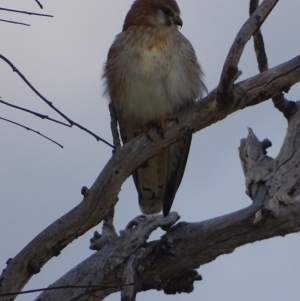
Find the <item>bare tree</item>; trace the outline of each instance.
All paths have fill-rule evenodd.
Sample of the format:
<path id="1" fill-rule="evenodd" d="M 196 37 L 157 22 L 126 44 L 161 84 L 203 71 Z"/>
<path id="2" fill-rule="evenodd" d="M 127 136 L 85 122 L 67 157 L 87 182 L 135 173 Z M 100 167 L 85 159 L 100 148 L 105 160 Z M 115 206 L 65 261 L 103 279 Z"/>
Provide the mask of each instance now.
<path id="1" fill-rule="evenodd" d="M 162 290 L 166 293 L 192 292 L 194 281 L 202 279 L 195 269 L 202 265 L 245 244 L 299 231 L 300 205 L 300 114 L 299 103 L 286 100 L 283 93 L 300 81 L 300 55 L 269 70 L 263 43 L 262 35 L 259 29 L 279 0 L 265 0 L 259 5 L 257 0 L 250 0 L 250 16 L 238 33 L 226 58 L 218 87 L 203 99 L 178 115 L 178 123 L 169 123 L 165 129 L 164 140 L 154 129 L 150 131 L 151 141 L 144 134 L 125 145 L 119 148 L 115 121 L 111 122 L 116 147 L 112 156 L 91 187 L 82 189 L 83 199 L 81 203 L 52 224 L 27 245 L 13 260 L 9 261 L 0 279 L 0 300 L 12 300 L 34 274 L 38 273 L 43 265 L 76 238 L 104 220 L 102 236 L 96 232 L 91 242 L 91 248 L 98 251 L 63 276 L 38 297 L 37 300 L 102 300 L 112 292 L 121 291 L 121 300 L 134 300 L 137 292 L 153 289 Z M 276 158 L 269 157 L 266 150 L 272 145 L 268 138 L 260 142 L 251 129 L 247 137 L 241 141 L 239 150 L 241 163 L 244 171 L 247 193 L 253 203 L 247 208 L 203 222 L 193 223 L 176 223 L 179 217 L 174 211 L 166 219 L 161 216 L 140 217 L 131 221 L 123 232 L 117 235 L 112 224 L 113 217 L 112 208 L 116 205 L 122 184 L 140 164 L 155 154 L 161 149 L 178 140 L 188 133 L 195 133 L 223 119 L 232 113 L 263 102 L 272 98 L 275 106 L 287 119 L 288 129 L 280 151 Z M 235 83 L 238 75 L 238 64 L 246 44 L 253 35 L 260 74 L 239 83 Z M 167 232 L 161 239 L 148 243 L 147 239 L 153 230 L 161 226 Z"/>

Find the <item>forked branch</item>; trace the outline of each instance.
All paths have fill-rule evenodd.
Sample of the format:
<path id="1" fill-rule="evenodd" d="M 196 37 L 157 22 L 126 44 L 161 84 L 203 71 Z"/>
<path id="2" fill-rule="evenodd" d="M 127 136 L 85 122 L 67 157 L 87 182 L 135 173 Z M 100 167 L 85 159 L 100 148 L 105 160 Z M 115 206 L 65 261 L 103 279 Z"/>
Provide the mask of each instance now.
<path id="1" fill-rule="evenodd" d="M 69 123 L 71 127 L 75 126 L 91 135 L 92 136 L 98 141 L 100 141 L 113 148 L 114 146 L 105 140 L 89 130 L 78 123 L 74 121 L 68 117 L 61 111 L 54 106 L 52 102 L 51 102 L 42 95 L 27 79 L 18 69 L 14 64 L 5 57 L 4 56 L 0 54 L 0 58 L 4 61 L 12 68 L 13 72 L 16 72 L 31 90 L 49 106 L 57 113 Z"/>
<path id="2" fill-rule="evenodd" d="M 230 49 L 225 62 L 223 68 L 217 90 L 217 104 L 222 107 L 225 107 L 232 98 L 234 80 L 236 76 L 238 69 L 237 67 L 244 49 L 245 45 L 255 32 L 264 22 L 268 16 L 279 0 L 264 0 L 255 11 L 244 24 L 238 33 Z"/>
<path id="3" fill-rule="evenodd" d="M 262 33 L 260 29 L 258 29 L 253 35 L 254 47 L 258 64 L 258 68 L 260 72 L 263 72 L 268 69 L 268 62 Z M 296 103 L 293 101 L 289 101 L 285 98 L 283 93 L 281 92 L 273 97 L 272 96 L 273 103 L 275 107 L 276 108 L 288 119 L 296 110 Z M 249 11 L 250 16 L 254 13 L 258 6 L 259 1 L 257 0 L 250 0 L 250 4 Z"/>
<path id="4" fill-rule="evenodd" d="M 80 204 L 52 224 L 34 239 L 10 261 L 0 280 L 2 284 L 1 288 L 2 292 L 9 292 L 20 291 L 32 276 L 34 271 L 37 271 L 51 258 L 58 255 L 63 248 L 90 229 L 101 222 L 115 204 L 122 185 L 135 169 L 147 159 L 154 156 L 157 152 L 183 137 L 187 133 L 196 132 L 216 122 L 237 111 L 264 101 L 279 93 L 286 85 L 291 86 L 300 81 L 300 55 L 291 60 L 274 68 L 268 70 L 234 86 L 234 94 L 233 101 L 229 103 L 226 109 L 222 110 L 218 107 L 214 92 L 179 114 L 177 123 L 168 124 L 165 129 L 163 140 L 155 128 L 149 131 L 152 141 L 144 135 L 140 135 L 122 147 L 119 151 L 115 153 L 105 166 Z M 27 269 L 33 265 L 38 268 L 34 270 Z M 248 213 L 252 214 L 252 207 Z"/>
<path id="5" fill-rule="evenodd" d="M 272 144 L 267 138 L 260 142 L 250 128 L 247 138 L 241 140 L 240 150 L 240 157 L 246 180 L 246 187 L 252 203 L 249 207 L 223 216 L 196 223 L 180 223 L 168 229 L 167 233 L 160 239 L 142 246 L 142 242 L 138 238 L 143 238 L 143 221 L 134 228 L 130 229 L 123 237 L 110 242 L 56 282 L 52 286 L 61 286 L 67 284 L 77 286 L 82 286 L 87 283 L 94 287 L 98 285 L 100 289 L 80 292 L 76 291 L 64 291 L 59 294 L 57 291 L 48 291 L 39 296 L 35 301 L 68 300 L 72 297 L 79 295 L 78 300 L 83 301 L 102 300 L 113 292 L 122 290 L 122 297 L 126 300 L 133 300 L 137 291 L 146 291 L 151 289 L 162 290 L 167 294 L 173 294 L 183 292 L 191 292 L 195 281 L 202 279 L 194 269 L 215 259 L 221 255 L 231 253 L 239 246 L 277 236 L 282 236 L 300 231 L 300 170 L 299 160 L 300 156 L 300 108 L 298 104 L 298 110 L 290 119 L 286 138 L 278 155 L 275 159 L 267 156 L 266 149 Z M 127 240 L 135 247 L 127 248 Z M 124 252 L 121 260 L 119 250 L 123 248 Z M 139 262 L 134 259 L 139 256 L 143 259 Z M 141 234 L 135 236 L 140 226 Z M 79 275 L 85 275 L 83 282 Z M 107 285 L 107 291 L 100 288 Z M 166 218 L 173 217 L 173 212 Z M 141 253 L 135 253 L 138 249 Z M 126 275 L 123 279 L 120 275 Z M 110 264 L 116 262 L 120 264 Z"/>

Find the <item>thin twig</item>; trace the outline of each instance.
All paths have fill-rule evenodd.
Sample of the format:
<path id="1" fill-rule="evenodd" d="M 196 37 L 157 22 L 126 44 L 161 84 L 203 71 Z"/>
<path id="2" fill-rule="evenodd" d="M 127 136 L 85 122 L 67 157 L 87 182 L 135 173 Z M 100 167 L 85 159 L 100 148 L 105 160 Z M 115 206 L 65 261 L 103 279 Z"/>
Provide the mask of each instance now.
<path id="1" fill-rule="evenodd" d="M 266 52 L 265 50 L 263 37 L 260 29 L 259 29 L 253 34 L 254 46 L 258 64 L 258 68 L 260 72 L 262 72 L 268 69 L 268 64 Z M 249 10 L 249 14 L 250 16 L 254 13 L 258 6 L 259 2 L 259 0 L 250 0 Z"/>
<path id="2" fill-rule="evenodd" d="M 114 146 L 99 136 L 79 124 L 68 117 L 54 106 L 51 102 L 44 97 L 41 93 L 36 90 L 33 86 L 20 71 L 16 68 L 14 64 L 5 57 L 4 56 L 0 54 L 0 59 L 4 60 L 13 70 L 13 72 L 16 72 L 22 79 L 33 92 L 37 95 L 49 106 L 62 117 L 67 121 L 68 121 L 72 128 L 73 125 L 88 133 L 94 137 L 97 141 L 101 141 L 107 145 L 113 148 L 114 148 Z"/>
<path id="3" fill-rule="evenodd" d="M 21 110 L 34 115 L 43 119 L 44 119 L 55 122 L 56 123 L 69 127 L 71 127 L 72 126 L 68 124 L 52 118 L 48 116 L 31 110 L 21 107 L 11 104 L 2 100 L 0 100 L 0 104 L 1 103 L 8 106 Z"/>
<path id="4" fill-rule="evenodd" d="M 279 0 L 264 0 L 255 11 L 255 14 L 252 14 L 244 24 L 238 33 L 230 49 L 225 62 L 223 68 L 219 84 L 217 90 L 217 102 L 219 106 L 224 107 L 230 101 L 232 97 L 233 87 L 234 80 L 237 72 L 237 67 L 246 44 L 251 37 L 255 32 L 264 22 L 268 16 Z"/>
<path id="5" fill-rule="evenodd" d="M 14 24 L 21 25 L 30 26 L 30 24 L 20 22 L 8 20 L 2 19 L 0 19 L 1 22 L 5 22 Z"/>
<path id="6" fill-rule="evenodd" d="M 85 295 L 91 291 L 94 292 L 110 289 L 119 288 L 119 286 L 117 285 L 109 285 L 105 286 L 93 285 L 67 285 L 65 286 L 53 286 L 44 288 L 28 290 L 14 292 L 6 293 L 0 293 L 0 297 L 12 296 L 26 294 L 35 293 L 39 292 L 56 290 L 65 289 L 87 289 L 87 291 L 82 295 Z M 129 283 L 127 284 L 122 285 L 124 286 L 131 286 L 135 284 L 133 283 Z"/>
<path id="7" fill-rule="evenodd" d="M 23 291 L 15 292 L 0 294 L 0 297 L 7 296 L 11 296 L 25 294 L 34 293 L 38 292 L 54 290 L 63 289 L 78 289 L 87 288 L 87 286 L 75 286 L 69 285 L 71 286 L 66 286 L 50 287 L 37 289 L 27 290 Z"/>
<path id="8" fill-rule="evenodd" d="M 62 149 L 63 147 L 63 146 L 57 142 L 46 136 L 37 131 L 34 130 L 30 128 L 18 123 L 2 117 L 0 117 L 0 119 L 16 125 L 25 129 L 29 131 L 31 131 L 41 136 L 57 145 L 61 147 Z"/>
<path id="9" fill-rule="evenodd" d="M 40 0 L 35 0 L 35 1 L 39 6 L 42 10 L 43 9 L 43 5 L 38 1 Z"/>
<path id="10" fill-rule="evenodd" d="M 53 15 L 45 14 L 36 13 L 27 11 L 23 11 L 17 10 L 6 8 L 0 7 L 0 10 L 12 12 L 17 13 L 32 15 L 36 16 L 49 17 L 54 17 Z"/>
<path id="11" fill-rule="evenodd" d="M 258 64 L 258 68 L 260 72 L 264 72 L 264 71 L 268 70 L 268 64 L 267 55 L 265 49 L 264 41 L 262 33 L 259 28 L 253 35 L 254 47 Z M 296 112 L 296 102 L 287 100 L 282 92 L 272 98 L 273 104 L 287 119 Z M 250 17 L 254 13 L 258 6 L 260 0 L 250 0 L 249 11 Z"/>
<path id="12" fill-rule="evenodd" d="M 11 296 L 19 295 L 24 294 L 34 293 L 38 292 L 55 290 L 64 289 L 88 289 L 92 288 L 94 292 L 95 292 L 108 289 L 117 288 L 120 286 L 114 286 L 112 285 L 108 286 L 88 285 L 68 285 L 66 286 L 57 286 L 44 288 L 28 290 L 15 292 L 6 293 L 0 294 L 0 297 Z M 130 286 L 135 284 L 133 283 L 129 283 L 124 286 Z"/>

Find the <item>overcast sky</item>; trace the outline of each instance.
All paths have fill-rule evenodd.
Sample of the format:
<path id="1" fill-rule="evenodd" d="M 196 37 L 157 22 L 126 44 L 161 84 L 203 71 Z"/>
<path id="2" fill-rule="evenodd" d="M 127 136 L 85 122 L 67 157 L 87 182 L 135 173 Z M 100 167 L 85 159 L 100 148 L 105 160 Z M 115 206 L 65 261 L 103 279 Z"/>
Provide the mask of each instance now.
<path id="1" fill-rule="evenodd" d="M 0 12 L 0 19 L 9 19 L 32 24 L 28 27 L 0 22 L 0 53 L 12 61 L 34 86 L 41 93 L 68 116 L 111 142 L 107 101 L 102 97 L 103 87 L 100 78 L 107 52 L 115 36 L 121 29 L 125 15 L 133 0 L 91 0 L 87 1 L 69 0 L 40 0 L 45 8 L 41 12 L 34 0 L 0 0 L 0 6 L 53 14 L 55 18 L 45 18 Z M 11 108 L 0 105 L 1 110 L 0 117 L 4 117 L 35 129 L 64 145 L 63 149 L 37 135 L 1 120 L 0 190 L 1 194 L 0 221 L 0 269 L 4 268 L 7 259 L 14 256 L 44 228 L 77 205 L 81 200 L 80 190 L 83 185 L 90 186 L 94 181 L 111 155 L 112 149 L 76 128 L 67 128 L 29 115 Z M 260 139 L 269 138 L 273 145 L 268 154 L 276 156 L 281 146 L 287 126 L 285 119 L 273 107 L 272 102 L 267 102 L 234 114 L 222 121 L 194 135 L 186 171 L 172 209 L 180 213 L 181 221 L 194 222 L 216 217 L 242 208 L 250 204 L 250 200 L 245 194 L 244 178 L 238 155 L 239 140 L 247 136 L 247 127 L 251 127 Z M 157 297 L 161 300 L 243 301 L 258 300 L 298 300 L 300 295 L 299 277 L 300 263 L 299 257 L 300 242 L 298 233 L 282 238 L 275 238 L 238 248 L 233 253 L 219 257 L 215 261 L 199 268 L 204 281 L 196 282 L 194 293 L 187 295 L 166 296 L 161 292 L 150 292 L 139 294 L 136 300 L 147 301 Z M 205 83 L 210 91 L 217 85 L 226 55 L 236 34 L 248 16 L 248 0 L 178 0 L 184 25 L 181 31 L 192 43 L 205 73 Z M 276 7 L 262 27 L 270 68 L 292 58 L 300 53 L 299 22 L 300 0 L 279 1 Z M 47 263 L 39 274 L 33 277 L 25 289 L 46 287 L 92 253 L 88 248 L 93 231 L 102 227 L 98 226 L 71 244 L 56 258 Z M 5 62 L 0 61 L 0 95 L 3 100 L 46 114 L 54 118 L 59 118 L 46 104 L 33 93 Z M 129 220 L 140 214 L 136 192 L 131 178 L 123 185 L 119 202 L 116 207 L 115 225 L 118 230 L 123 229 Z M 239 66 L 243 73 L 241 80 L 257 74 L 257 66 L 251 41 L 249 41 Z M 297 84 L 286 97 L 295 100 L 299 100 L 300 88 Z M 36 295 L 21 295 L 17 300 L 23 301 L 32 300 Z M 110 296 L 106 300 L 120 300 L 120 294 Z M 158 238 L 163 232 L 155 232 L 151 238 Z"/>

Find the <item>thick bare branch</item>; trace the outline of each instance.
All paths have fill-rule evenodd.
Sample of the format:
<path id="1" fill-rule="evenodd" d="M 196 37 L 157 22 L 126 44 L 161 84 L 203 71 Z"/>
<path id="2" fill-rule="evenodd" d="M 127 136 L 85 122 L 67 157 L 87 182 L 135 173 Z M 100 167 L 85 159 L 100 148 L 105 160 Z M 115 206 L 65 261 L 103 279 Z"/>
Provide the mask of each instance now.
<path id="1" fill-rule="evenodd" d="M 214 123 L 223 119 L 231 113 L 262 102 L 290 87 L 300 81 L 300 55 L 287 62 L 242 82 L 234 86 L 233 98 L 223 110 L 217 104 L 214 92 L 178 115 L 178 123 L 173 122 L 166 125 L 163 140 L 154 128 L 149 133 L 153 141 L 149 140 L 145 135 L 141 135 L 122 147 L 120 151 L 116 152 L 108 162 L 81 203 L 76 207 L 56 221 L 34 239 L 17 255 L 10 262 L 0 279 L 2 292 L 20 291 L 35 272 L 54 256 L 58 256 L 61 250 L 74 240 L 94 226 L 101 222 L 117 201 L 117 196 L 123 183 L 140 164 L 157 153 L 161 149 L 181 138 L 188 132 L 196 132 Z M 253 207 L 245 210 L 243 214 L 253 215 Z M 241 217 L 233 215 L 232 223 Z M 30 269 L 34 265 L 37 269 Z M 220 219 L 225 223 L 225 218 Z M 246 226 L 250 223 L 247 219 Z"/>
<path id="2" fill-rule="evenodd" d="M 124 270 L 122 288 L 121 297 L 121 301 L 135 301 L 135 299 L 137 292 L 139 282 L 138 275 L 142 272 L 137 270 L 140 266 L 140 262 L 143 257 L 145 252 L 145 248 L 142 248 L 138 250 L 135 254 L 131 255 L 127 262 L 126 266 Z"/>
<path id="3" fill-rule="evenodd" d="M 221 255 L 230 253 L 240 246 L 276 236 L 280 236 L 300 231 L 300 167 L 299 163 L 300 153 L 300 108 L 299 104 L 297 113 L 291 117 L 286 137 L 280 152 L 275 160 L 266 155 L 266 148 L 270 146 L 270 141 L 265 139 L 261 143 L 250 128 L 248 138 L 241 140 L 240 155 L 246 179 L 246 186 L 253 202 L 249 207 L 220 217 L 197 223 L 180 223 L 171 228 L 160 240 L 148 243 L 145 247 L 143 261 L 136 267 L 145 271 L 138 284 L 135 280 L 134 284 L 140 292 L 151 289 L 163 290 L 167 293 L 188 292 L 192 290 L 194 281 L 202 279 L 194 269 L 215 259 Z M 86 270 L 90 273 L 83 279 L 93 285 L 106 285 L 111 289 L 94 291 L 92 295 L 87 293 L 77 300 L 83 301 L 102 300 L 109 294 L 115 291 L 121 290 L 122 280 L 119 276 L 128 268 L 129 262 L 123 262 L 104 277 L 103 265 L 107 260 L 111 261 L 119 257 L 117 252 L 104 255 L 101 250 L 87 259 L 76 268 L 69 272 L 53 285 L 59 286 L 64 284 L 75 285 L 84 285 L 79 276 L 70 278 L 70 274 L 82 275 Z M 58 300 L 58 295 L 54 298 L 53 292 L 44 292 L 41 299 L 45 301 Z M 72 296 L 69 290 L 59 295 L 59 300 L 68 300 Z M 260 212 L 260 220 L 256 220 L 259 212 Z"/>
<path id="4" fill-rule="evenodd" d="M 106 286 L 103 282 L 108 275 L 120 265 L 125 262 L 134 254 L 136 253 L 137 257 L 143 256 L 144 252 L 141 248 L 145 243 L 151 233 L 159 227 L 171 227 L 179 218 L 178 214 L 173 212 L 165 218 L 161 215 L 155 216 L 141 216 L 129 224 L 119 237 L 117 237 L 101 248 L 101 250 L 97 252 L 80 264 L 80 267 L 69 272 L 67 277 L 64 277 L 58 280 L 53 286 L 56 287 L 58 283 L 64 283 L 63 286 L 78 281 L 75 279 L 84 279 L 85 285 L 98 282 Z M 102 300 L 101 296 L 107 292 L 102 289 L 93 289 L 89 290 L 83 289 L 74 291 L 64 292 L 68 295 L 64 295 L 63 300 L 77 299 L 84 300 L 90 299 L 90 296 L 97 297 L 97 300 Z M 45 301 L 50 300 L 57 300 L 61 299 L 61 292 L 57 291 L 53 291 L 51 292 L 44 292 L 39 298 Z M 130 289 L 132 282 L 121 283 L 117 288 L 114 284 L 109 286 L 113 290 L 117 289 L 118 291 L 122 286 L 126 286 L 129 290 L 125 292 L 131 291 L 134 294 Z M 101 263 L 100 265 L 96 264 L 97 266 L 93 273 L 90 273 L 89 269 L 93 262 Z M 128 280 L 126 275 L 124 280 Z M 114 257 L 110 255 L 114 253 Z M 82 273 L 79 276 L 78 272 Z M 136 257 L 133 255 L 132 259 Z"/>
<path id="5" fill-rule="evenodd" d="M 226 106 L 228 101 L 230 101 L 232 96 L 233 90 L 233 85 L 236 74 L 238 70 L 237 67 L 239 62 L 245 46 L 248 41 L 255 32 L 264 22 L 268 16 L 279 0 L 264 0 L 260 5 L 244 24 L 238 33 L 230 49 L 225 62 L 223 68 L 221 75 L 219 84 L 217 90 L 217 101 L 218 105 L 222 106 Z"/>

